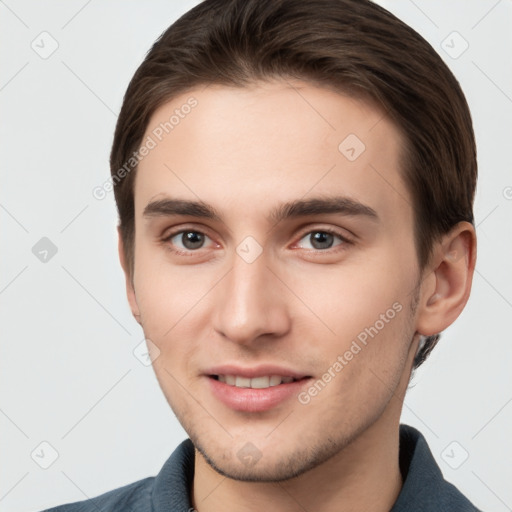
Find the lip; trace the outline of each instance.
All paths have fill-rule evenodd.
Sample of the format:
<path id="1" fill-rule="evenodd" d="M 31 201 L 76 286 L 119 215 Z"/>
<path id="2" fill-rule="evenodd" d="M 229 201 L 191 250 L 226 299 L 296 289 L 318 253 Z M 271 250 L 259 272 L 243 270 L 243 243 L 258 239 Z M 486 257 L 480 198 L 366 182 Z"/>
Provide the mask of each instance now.
<path id="1" fill-rule="evenodd" d="M 273 365 L 266 365 L 250 368 L 243 368 L 233 365 L 225 365 L 208 369 L 204 375 L 211 391 L 215 398 L 232 410 L 244 412 L 263 412 L 271 409 L 293 397 L 297 397 L 301 389 L 311 381 L 311 377 L 293 370 Z M 262 389 L 241 388 L 224 383 L 212 378 L 212 375 L 235 375 L 248 378 L 275 375 L 286 377 L 292 377 L 299 380 Z"/>
<path id="2" fill-rule="evenodd" d="M 208 369 L 203 373 L 207 376 L 216 375 L 234 375 L 249 378 L 253 378 L 265 376 L 277 375 L 285 377 L 291 377 L 295 379 L 302 379 L 308 375 L 286 368 L 280 366 L 267 364 L 249 368 L 245 368 L 235 365 L 228 364 L 228 365 L 217 366 Z"/>

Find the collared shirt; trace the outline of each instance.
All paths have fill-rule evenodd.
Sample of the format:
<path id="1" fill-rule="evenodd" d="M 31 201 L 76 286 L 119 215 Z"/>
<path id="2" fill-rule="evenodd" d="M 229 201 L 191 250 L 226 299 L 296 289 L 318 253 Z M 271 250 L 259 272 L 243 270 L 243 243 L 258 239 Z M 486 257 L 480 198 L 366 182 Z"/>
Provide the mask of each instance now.
<path id="1" fill-rule="evenodd" d="M 156 477 L 149 477 L 100 495 L 91 499 L 62 505 L 42 512 L 194 512 L 190 499 L 190 492 L 194 476 L 195 454 L 194 445 L 190 439 L 185 439 L 172 453 Z M 413 427 L 400 425 L 400 468 L 404 481 L 400 494 L 390 512 L 481 512 L 473 505 L 451 484 L 445 481 L 423 435 Z"/>

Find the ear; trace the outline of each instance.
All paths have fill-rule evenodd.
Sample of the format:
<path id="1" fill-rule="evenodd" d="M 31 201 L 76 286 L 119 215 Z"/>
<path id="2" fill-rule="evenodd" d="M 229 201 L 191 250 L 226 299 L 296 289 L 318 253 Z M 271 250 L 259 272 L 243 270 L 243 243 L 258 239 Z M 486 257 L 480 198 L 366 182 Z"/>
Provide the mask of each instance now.
<path id="1" fill-rule="evenodd" d="M 136 321 L 141 325 L 140 315 L 140 311 L 137 302 L 132 277 L 125 258 L 124 248 L 124 244 L 122 239 L 120 227 L 118 225 L 118 250 L 120 262 L 123 269 L 125 275 L 126 285 L 126 290 L 127 296 L 131 311 Z"/>
<path id="2" fill-rule="evenodd" d="M 460 222 L 436 244 L 430 268 L 422 282 L 417 317 L 416 328 L 419 333 L 426 336 L 438 334 L 451 325 L 460 314 L 465 306 L 469 298 L 476 260 L 476 233 L 473 225 L 468 222 Z"/>

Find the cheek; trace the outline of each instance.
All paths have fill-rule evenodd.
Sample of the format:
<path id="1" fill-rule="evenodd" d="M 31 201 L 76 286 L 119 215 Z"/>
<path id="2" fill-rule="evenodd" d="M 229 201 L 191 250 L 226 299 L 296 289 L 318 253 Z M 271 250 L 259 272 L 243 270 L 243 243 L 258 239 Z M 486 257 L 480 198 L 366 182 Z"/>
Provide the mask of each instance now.
<path id="1" fill-rule="evenodd" d="M 409 280 L 385 264 L 369 265 L 342 265 L 335 266 L 312 265 L 286 274 L 285 281 L 292 284 L 292 288 L 297 300 L 289 293 L 289 300 L 297 312 L 302 310 L 304 317 L 312 318 L 316 316 L 318 329 L 325 328 L 325 333 L 339 339 L 352 339 L 367 327 L 372 325 L 388 312 L 387 317 L 395 318 L 396 309 L 404 308 L 403 300 L 408 290 L 407 284 Z M 400 304 L 393 309 L 393 305 L 398 302 Z"/>
<path id="2" fill-rule="evenodd" d="M 186 319 L 189 315 L 193 315 L 194 309 L 212 286 L 214 281 L 210 284 L 201 273 L 180 272 L 178 268 L 172 269 L 163 267 L 161 272 L 154 266 L 140 273 L 135 283 L 137 299 L 144 325 L 158 337 L 166 336 L 170 330 Z"/>
<path id="3" fill-rule="evenodd" d="M 141 243 L 136 253 L 134 282 L 137 301 L 140 311 L 145 337 L 151 339 L 158 347 L 162 355 L 170 354 L 173 360 L 188 357 L 202 337 L 202 329 L 208 326 L 204 316 L 209 294 L 222 274 L 210 267 L 203 266 L 171 264 L 165 252 L 160 248 L 143 247 Z"/>
<path id="4" fill-rule="evenodd" d="M 295 332 L 310 333 L 310 338 L 318 340 L 311 358 L 322 361 L 321 373 L 330 371 L 336 375 L 335 382 L 331 389 L 337 394 L 337 400 L 353 408 L 366 407 L 371 402 L 381 402 L 387 395 L 387 390 L 393 388 L 402 371 L 409 343 L 412 336 L 408 294 L 411 280 L 404 266 L 390 264 L 392 255 L 387 263 L 380 257 L 380 264 L 349 268 L 333 267 L 328 272 L 325 268 L 303 273 L 295 281 L 294 291 L 304 303 L 296 302 L 298 317 L 302 319 Z M 324 374 L 328 381 L 330 376 Z"/>

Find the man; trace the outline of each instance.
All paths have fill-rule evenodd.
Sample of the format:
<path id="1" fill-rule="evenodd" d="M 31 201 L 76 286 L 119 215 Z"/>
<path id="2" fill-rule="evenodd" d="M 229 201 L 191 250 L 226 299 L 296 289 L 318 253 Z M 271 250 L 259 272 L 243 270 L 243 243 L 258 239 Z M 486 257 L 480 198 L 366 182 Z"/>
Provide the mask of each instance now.
<path id="1" fill-rule="evenodd" d="M 158 381 L 170 405 L 189 437 L 174 451 L 159 474 L 83 502 L 61 506 L 51 510 L 215 511 L 247 510 L 384 511 L 468 511 L 477 509 L 454 487 L 444 480 L 421 433 L 398 422 L 411 372 L 424 361 L 444 330 L 459 316 L 469 297 L 476 256 L 476 241 L 472 209 L 477 174 L 474 137 L 468 106 L 456 79 L 425 40 L 391 14 L 367 0 L 206 0 L 181 17 L 157 41 L 130 82 L 117 124 L 111 156 L 112 180 L 119 213 L 119 250 L 131 310 L 144 331 Z"/>

